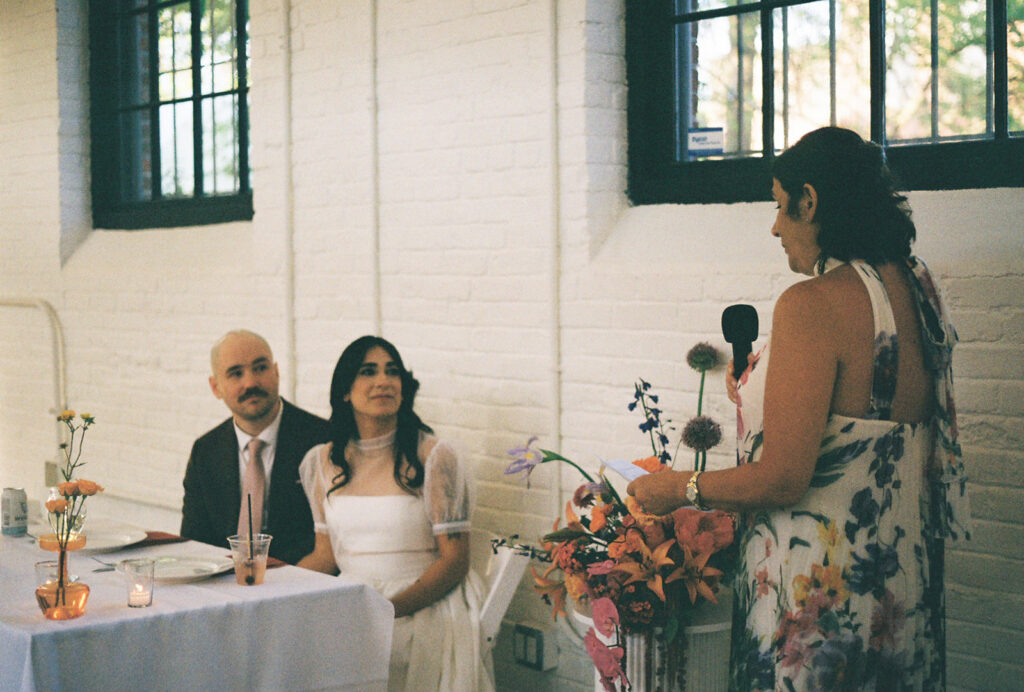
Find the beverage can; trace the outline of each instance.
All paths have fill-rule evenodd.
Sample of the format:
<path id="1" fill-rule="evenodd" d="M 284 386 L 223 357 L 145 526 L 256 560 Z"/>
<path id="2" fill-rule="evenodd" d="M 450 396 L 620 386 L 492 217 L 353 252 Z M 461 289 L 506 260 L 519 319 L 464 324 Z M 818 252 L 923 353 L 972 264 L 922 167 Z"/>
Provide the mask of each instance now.
<path id="1" fill-rule="evenodd" d="M 27 496 L 24 489 L 7 487 L 3 489 L 2 500 L 2 535 L 19 536 L 27 534 Z"/>

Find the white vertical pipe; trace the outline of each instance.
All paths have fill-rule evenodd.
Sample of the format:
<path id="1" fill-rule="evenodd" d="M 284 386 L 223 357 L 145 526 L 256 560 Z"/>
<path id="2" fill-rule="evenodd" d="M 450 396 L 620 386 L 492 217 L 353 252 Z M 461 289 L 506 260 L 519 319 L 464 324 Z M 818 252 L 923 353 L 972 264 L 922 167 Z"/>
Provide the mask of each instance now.
<path id="1" fill-rule="evenodd" d="M 291 0 L 282 0 L 281 10 L 282 16 L 282 90 L 284 98 L 283 133 L 285 227 L 285 298 L 284 303 L 285 317 L 285 369 L 288 383 L 287 388 L 289 400 L 295 401 L 297 389 L 296 287 L 295 266 L 295 229 L 293 131 L 292 45 L 291 38 Z"/>
<path id="2" fill-rule="evenodd" d="M 373 282 L 374 334 L 382 336 L 382 283 L 380 223 L 379 120 L 378 89 L 377 0 L 369 0 L 370 40 L 370 93 L 369 97 L 370 121 L 370 129 L 369 138 L 371 147 L 370 158 L 370 169 L 371 191 L 370 197 L 371 211 L 372 261 Z"/>
<path id="3" fill-rule="evenodd" d="M 68 407 L 66 391 L 66 361 L 62 326 L 54 308 L 45 300 L 36 298 L 8 297 L 0 297 L 0 305 L 12 307 L 23 307 L 39 309 L 48 318 L 51 334 L 51 352 L 54 388 L 53 394 L 54 398 L 53 414 L 55 423 L 56 447 L 55 462 L 59 462 L 61 455 L 61 445 L 65 442 L 66 434 L 66 427 L 60 422 L 55 417 Z"/>
<path id="4" fill-rule="evenodd" d="M 559 129 L 558 82 L 558 0 L 548 0 L 548 23 L 549 109 L 548 117 L 550 193 L 548 203 L 550 242 L 549 269 L 550 301 L 549 325 L 551 370 L 550 374 L 551 418 L 552 436 L 555 441 L 555 449 L 561 449 L 563 440 L 561 421 L 562 404 L 561 297 L 561 265 L 562 261 L 561 228 Z M 561 498 L 562 492 L 561 469 L 559 467 L 550 493 L 555 516 L 561 516 Z"/>

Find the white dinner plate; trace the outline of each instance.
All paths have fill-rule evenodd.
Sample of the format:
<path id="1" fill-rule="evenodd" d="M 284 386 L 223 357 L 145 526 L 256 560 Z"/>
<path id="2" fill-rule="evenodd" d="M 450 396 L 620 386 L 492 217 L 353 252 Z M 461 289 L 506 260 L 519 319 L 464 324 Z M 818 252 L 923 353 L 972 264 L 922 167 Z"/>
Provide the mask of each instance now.
<path id="1" fill-rule="evenodd" d="M 139 529 L 124 527 L 118 528 L 106 527 L 91 529 L 87 525 L 84 533 L 87 541 L 81 552 L 85 554 L 95 553 L 112 552 L 139 542 L 147 538 L 147 533 Z"/>
<path id="2" fill-rule="evenodd" d="M 231 570 L 234 566 L 231 558 L 209 558 L 189 556 L 163 556 L 155 558 L 154 580 L 163 583 L 185 583 L 202 580 Z"/>

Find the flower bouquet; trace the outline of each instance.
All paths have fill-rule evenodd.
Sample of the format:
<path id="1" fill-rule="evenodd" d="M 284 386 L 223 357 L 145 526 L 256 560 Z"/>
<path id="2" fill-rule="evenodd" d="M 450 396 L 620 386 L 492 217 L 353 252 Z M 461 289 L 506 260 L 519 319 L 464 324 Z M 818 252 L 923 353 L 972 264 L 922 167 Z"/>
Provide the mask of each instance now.
<path id="1" fill-rule="evenodd" d="M 578 612 L 590 612 L 593 622 L 583 641 L 607 691 L 631 687 L 625 672 L 625 635 L 641 635 L 661 650 L 661 671 L 644 668 L 646 677 L 670 680 L 673 690 L 684 687 L 685 628 L 705 601 L 717 602 L 716 594 L 735 558 L 733 516 L 725 512 L 683 507 L 664 517 L 644 513 L 630 495 L 623 499 L 601 470 L 595 478 L 576 463 L 553 451 L 533 448 L 534 437 L 525 446 L 508 451 L 513 458 L 505 473 L 527 472 L 527 477 L 537 465 L 553 461 L 565 462 L 577 469 L 585 480 L 565 507 L 565 527 L 557 520 L 553 531 L 542 538 L 543 551 L 530 550 L 533 555 L 552 564 L 541 574 L 532 566 L 535 588 L 552 607 L 553 618 L 566 615 L 565 598 L 571 598 Z M 722 440 L 719 424 L 699 413 L 705 374 L 719 362 L 717 351 L 708 344 L 697 344 L 687 357 L 689 364 L 702 375 L 697 414 L 684 429 L 681 441 L 695 451 L 694 470 L 703 470 L 707 450 Z M 641 410 L 645 419 L 638 427 L 650 438 L 653 454 L 632 464 L 654 474 L 672 468 L 672 456 L 667 449 L 669 439 L 657 400 L 646 381 L 639 380 L 629 410 Z"/>
<path id="2" fill-rule="evenodd" d="M 47 619 L 68 619 L 82 616 L 89 591 L 88 585 L 70 582 L 67 565 L 67 552 L 85 547 L 85 537 L 79 533 L 86 498 L 104 490 L 98 483 L 84 479 L 75 480 L 73 476 L 76 469 L 85 463 L 80 461 L 85 432 L 96 421 L 89 413 L 83 413 L 80 418 L 81 423 L 75 424 L 76 413 L 71 410 L 64 410 L 57 419 L 64 423 L 69 433 L 68 442 L 60 444 L 65 457 L 61 472 L 64 481 L 57 485 L 55 494 L 45 504 L 50 525 L 55 533 L 39 536 L 39 544 L 41 548 L 59 553 L 54 577 L 37 587 L 36 596 L 40 607 Z"/>

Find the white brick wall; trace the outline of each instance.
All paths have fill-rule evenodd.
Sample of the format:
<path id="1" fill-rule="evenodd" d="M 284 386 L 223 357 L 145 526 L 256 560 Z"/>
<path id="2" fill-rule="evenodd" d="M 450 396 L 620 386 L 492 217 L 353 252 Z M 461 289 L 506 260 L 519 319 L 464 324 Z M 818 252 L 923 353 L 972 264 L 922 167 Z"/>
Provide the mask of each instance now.
<path id="1" fill-rule="evenodd" d="M 692 413 L 698 380 L 682 359 L 692 344 L 705 339 L 724 347 L 717 324 L 725 304 L 753 302 L 767 334 L 772 302 L 793 280 L 769 233 L 770 204 L 629 207 L 624 198 L 626 142 L 622 1 L 557 2 L 557 43 L 551 42 L 551 0 L 384 0 L 371 4 L 292 0 L 287 18 L 278 0 L 251 0 L 252 132 L 256 216 L 251 223 L 140 232 L 89 231 L 85 31 L 84 1 L 4 0 L 0 11 L 0 296 L 32 295 L 53 303 L 66 333 L 69 402 L 99 419 L 88 440 L 89 471 L 110 490 L 90 511 L 132 517 L 152 528 L 176 530 L 184 466 L 191 440 L 226 416 L 205 382 L 209 344 L 228 328 L 247 326 L 266 334 L 282 363 L 283 387 L 299 404 L 326 415 L 329 377 L 342 346 L 374 328 L 378 308 L 384 335 L 396 342 L 423 385 L 418 408 L 429 423 L 462 443 L 478 479 L 477 523 L 499 532 L 534 536 L 549 528 L 560 502 L 544 489 L 560 477 L 567 493 L 578 481 L 569 469 L 539 469 L 531 490 L 502 474 L 505 450 L 532 435 L 582 461 L 643 453 L 634 416 L 625 411 L 637 376 L 655 383 L 669 415 L 682 422 Z M 972 475 L 976 541 L 948 555 L 949 681 L 957 689 L 1014 689 L 1024 671 L 1019 652 L 1024 644 L 1024 451 L 1024 381 L 1018 367 L 1024 348 L 1024 189 L 912 193 L 921 254 L 942 277 L 961 338 L 956 370 L 964 448 Z M 41 495 L 43 460 L 54 456 L 48 326 L 40 312 L 0 306 L 0 479 Z M 499 642 L 495 664 L 502 690 L 584 690 L 591 677 L 585 658 L 560 628 L 550 629 L 564 644 L 560 667 L 542 675 L 513 664 L 507 641 Z M 524 583 L 508 618 L 549 624 L 549 613 Z M 708 381 L 707 408 L 730 428 L 731 416 L 718 373 Z M 558 74 L 557 146 L 552 146 L 552 67 Z M 558 207 L 552 207 L 552 153 L 558 151 Z M 732 463 L 725 445 L 710 457 L 714 467 Z M 287 350 L 294 316 L 294 353 Z"/>

